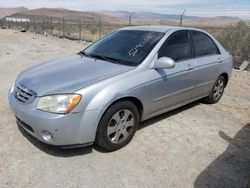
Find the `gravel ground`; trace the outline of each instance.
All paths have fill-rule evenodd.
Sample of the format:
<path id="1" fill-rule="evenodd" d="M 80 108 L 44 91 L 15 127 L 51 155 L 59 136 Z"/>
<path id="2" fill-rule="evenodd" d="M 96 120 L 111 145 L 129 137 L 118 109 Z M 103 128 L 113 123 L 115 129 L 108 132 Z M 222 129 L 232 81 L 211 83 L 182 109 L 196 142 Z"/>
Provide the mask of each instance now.
<path id="1" fill-rule="evenodd" d="M 7 92 L 13 82 L 20 71 L 34 64 L 77 52 L 84 47 L 82 43 L 27 33 L 20 33 L 13 30 L 0 30 L 0 112 L 1 116 L 0 123 L 0 187 L 134 187 L 245 187 L 250 176 L 250 72 L 242 72 L 234 71 L 231 79 L 220 102 L 214 105 L 203 104 L 199 101 L 147 121 L 142 123 L 132 142 L 124 148 L 116 152 L 108 153 L 100 151 L 96 146 L 70 150 L 64 150 L 51 147 L 41 143 L 20 131 L 17 126 L 14 117 L 11 113 L 8 105 Z"/>

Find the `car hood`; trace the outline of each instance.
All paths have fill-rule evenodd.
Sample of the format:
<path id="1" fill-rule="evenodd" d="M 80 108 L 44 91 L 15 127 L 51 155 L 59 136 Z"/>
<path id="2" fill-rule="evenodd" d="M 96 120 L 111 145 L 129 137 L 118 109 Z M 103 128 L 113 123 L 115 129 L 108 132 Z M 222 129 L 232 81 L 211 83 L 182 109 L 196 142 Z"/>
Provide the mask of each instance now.
<path id="1" fill-rule="evenodd" d="M 22 86 L 32 90 L 37 93 L 38 96 L 60 93 L 70 93 L 95 83 L 114 76 L 128 71 L 134 68 L 134 67 L 117 64 L 100 60 L 96 60 L 76 54 L 65 58 L 55 60 L 38 65 L 30 68 L 20 74 L 16 80 L 16 84 L 22 85 Z"/>

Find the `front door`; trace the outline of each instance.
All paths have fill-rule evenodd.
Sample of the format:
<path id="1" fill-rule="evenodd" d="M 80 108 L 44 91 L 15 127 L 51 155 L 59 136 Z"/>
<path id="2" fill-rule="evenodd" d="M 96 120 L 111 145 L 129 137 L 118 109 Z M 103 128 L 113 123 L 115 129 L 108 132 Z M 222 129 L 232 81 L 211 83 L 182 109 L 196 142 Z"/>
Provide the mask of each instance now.
<path id="1" fill-rule="evenodd" d="M 160 49 L 158 53 L 158 59 L 162 57 L 167 57 L 171 58 L 176 62 L 174 68 L 166 69 L 151 69 L 150 74 L 152 82 L 150 90 L 150 105 L 150 113 L 152 114 L 170 107 L 177 105 L 193 98 L 195 94 L 194 92 L 195 84 L 195 79 L 192 74 L 193 68 L 192 49 L 191 47 L 189 34 L 186 30 L 182 30 L 174 33 L 168 37 Z"/>

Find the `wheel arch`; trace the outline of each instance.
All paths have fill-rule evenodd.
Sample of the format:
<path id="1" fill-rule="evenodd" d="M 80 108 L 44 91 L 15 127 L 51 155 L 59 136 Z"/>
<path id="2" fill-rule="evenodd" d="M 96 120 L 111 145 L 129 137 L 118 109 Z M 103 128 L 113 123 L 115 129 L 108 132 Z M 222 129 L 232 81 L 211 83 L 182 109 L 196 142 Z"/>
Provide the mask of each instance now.
<path id="1" fill-rule="evenodd" d="M 229 79 L 229 77 L 227 73 L 223 73 L 219 76 L 223 76 L 224 77 L 226 82 L 225 86 L 227 86 Z"/>
<path id="2" fill-rule="evenodd" d="M 95 132 L 95 139 L 97 138 L 98 128 L 101 120 L 105 113 L 110 107 L 116 103 L 123 101 L 129 101 L 133 103 L 136 107 L 139 113 L 139 121 L 141 120 L 143 113 L 143 105 L 141 101 L 141 99 L 140 101 L 137 97 L 131 96 L 125 96 L 120 98 L 119 98 L 111 102 L 103 111 L 99 117 L 100 117 L 98 122 L 97 124 L 97 128 Z"/>
<path id="3" fill-rule="evenodd" d="M 139 117 L 141 120 L 141 116 L 142 118 L 144 108 L 142 103 L 141 100 L 140 101 L 137 97 L 131 96 L 125 96 L 127 97 L 122 97 L 113 101 L 105 110 L 102 115 L 102 117 L 107 110 L 109 108 L 116 103 L 123 101 L 129 101 L 133 103 L 136 107 L 139 113 Z"/>

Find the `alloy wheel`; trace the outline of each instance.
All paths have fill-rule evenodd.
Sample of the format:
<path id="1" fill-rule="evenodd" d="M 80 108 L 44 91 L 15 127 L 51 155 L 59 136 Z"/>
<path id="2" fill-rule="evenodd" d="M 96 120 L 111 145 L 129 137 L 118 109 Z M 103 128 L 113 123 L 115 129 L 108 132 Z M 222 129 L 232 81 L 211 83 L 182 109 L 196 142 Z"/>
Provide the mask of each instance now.
<path id="1" fill-rule="evenodd" d="M 219 99 L 222 95 L 223 94 L 224 86 L 224 80 L 223 79 L 219 79 L 215 85 L 213 92 L 213 96 L 215 100 Z"/>
<path id="2" fill-rule="evenodd" d="M 110 141 L 114 144 L 118 144 L 122 142 L 128 138 L 132 133 L 132 129 L 135 124 L 134 116 L 132 112 L 130 110 L 126 109 L 122 109 L 114 114 L 110 120 L 107 129 L 107 135 Z"/>

